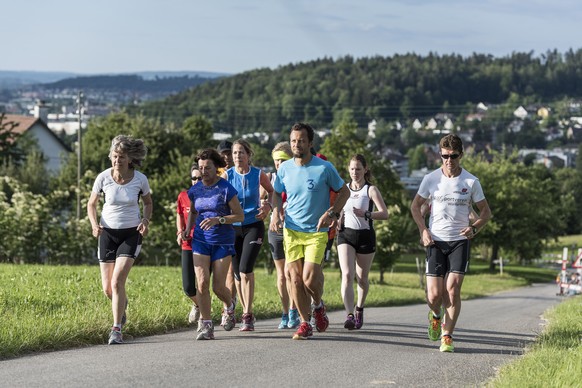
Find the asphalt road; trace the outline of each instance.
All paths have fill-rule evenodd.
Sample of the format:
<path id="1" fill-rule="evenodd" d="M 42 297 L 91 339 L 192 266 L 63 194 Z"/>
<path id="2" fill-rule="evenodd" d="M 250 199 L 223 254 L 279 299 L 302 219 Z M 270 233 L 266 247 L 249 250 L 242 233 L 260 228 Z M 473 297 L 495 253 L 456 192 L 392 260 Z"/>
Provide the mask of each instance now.
<path id="1" fill-rule="evenodd" d="M 293 330 L 276 330 L 278 320 L 257 321 L 255 332 L 224 331 L 217 326 L 214 341 L 195 341 L 195 330 L 127 340 L 125 344 L 116 346 L 102 345 L 64 351 L 43 353 L 0 362 L 0 386 L 15 387 L 287 387 L 297 386 L 350 387 L 356 386 L 435 387 L 479 386 L 493 377 L 500 366 L 519 357 L 543 328 L 542 312 L 560 302 L 554 284 L 543 284 L 500 293 L 489 297 L 464 302 L 455 334 L 455 353 L 439 353 L 439 343 L 427 340 L 427 307 L 423 305 L 365 309 L 365 326 L 360 331 L 348 331 L 343 328 L 344 312 L 329 313 L 331 325 L 326 333 L 316 333 L 307 341 L 292 341 Z"/>

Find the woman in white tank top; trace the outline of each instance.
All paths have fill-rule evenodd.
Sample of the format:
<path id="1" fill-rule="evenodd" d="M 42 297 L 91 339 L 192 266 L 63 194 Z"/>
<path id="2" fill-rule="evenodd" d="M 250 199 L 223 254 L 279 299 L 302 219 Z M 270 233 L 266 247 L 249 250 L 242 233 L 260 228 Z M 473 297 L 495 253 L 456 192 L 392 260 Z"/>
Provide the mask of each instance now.
<path id="1" fill-rule="evenodd" d="M 337 248 L 342 276 L 341 293 L 347 315 L 344 327 L 349 330 L 360 329 L 363 324 L 363 309 L 369 286 L 368 276 L 375 253 L 375 233 L 373 227 L 373 220 L 386 220 L 388 216 L 387 208 L 378 188 L 370 183 L 370 173 L 365 159 L 362 155 L 358 154 L 351 158 L 348 169 L 351 179 L 349 186 L 350 196 L 343 210 L 341 228 L 338 237 Z M 354 276 L 357 281 L 357 305 L 354 305 Z"/>

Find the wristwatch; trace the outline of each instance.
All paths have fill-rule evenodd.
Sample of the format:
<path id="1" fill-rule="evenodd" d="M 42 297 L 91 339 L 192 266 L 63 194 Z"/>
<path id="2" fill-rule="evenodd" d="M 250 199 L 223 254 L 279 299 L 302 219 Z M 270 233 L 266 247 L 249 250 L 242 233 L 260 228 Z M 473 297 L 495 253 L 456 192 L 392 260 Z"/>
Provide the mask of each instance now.
<path id="1" fill-rule="evenodd" d="M 365 220 L 371 220 L 371 213 L 370 211 L 366 211 L 364 216 Z"/>
<path id="2" fill-rule="evenodd" d="M 327 213 L 330 218 L 335 219 L 339 219 L 340 215 L 340 213 L 334 212 L 333 209 L 329 209 Z"/>
<path id="3" fill-rule="evenodd" d="M 220 224 L 225 224 L 226 222 L 226 220 L 224 216 L 220 216 L 222 217 L 218 217 L 220 218 L 218 219 Z"/>
<path id="4" fill-rule="evenodd" d="M 477 234 L 478 230 L 475 226 L 471 226 L 472 231 L 473 235 Z"/>

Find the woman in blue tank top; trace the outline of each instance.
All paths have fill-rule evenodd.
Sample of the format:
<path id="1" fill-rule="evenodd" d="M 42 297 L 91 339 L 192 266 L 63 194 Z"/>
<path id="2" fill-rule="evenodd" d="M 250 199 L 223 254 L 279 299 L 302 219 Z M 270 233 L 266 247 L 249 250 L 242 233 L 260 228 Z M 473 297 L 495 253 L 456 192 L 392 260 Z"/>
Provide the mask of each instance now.
<path id="1" fill-rule="evenodd" d="M 254 297 L 254 287 L 255 283 L 253 270 L 264 239 L 265 231 L 264 220 L 269 214 L 273 188 L 267 175 L 260 169 L 251 165 L 252 151 L 249 143 L 242 139 L 233 142 L 232 153 L 234 166 L 227 170 L 224 176 L 233 187 L 238 191 L 237 195 L 244 212 L 244 220 L 234 224 L 235 232 L 235 248 L 236 254 L 233 258 L 232 265 L 237 290 L 243 311 L 241 331 L 253 331 L 255 320 L 252 311 L 252 305 Z M 261 203 L 260 191 L 260 186 L 269 194 L 269 201 Z"/>

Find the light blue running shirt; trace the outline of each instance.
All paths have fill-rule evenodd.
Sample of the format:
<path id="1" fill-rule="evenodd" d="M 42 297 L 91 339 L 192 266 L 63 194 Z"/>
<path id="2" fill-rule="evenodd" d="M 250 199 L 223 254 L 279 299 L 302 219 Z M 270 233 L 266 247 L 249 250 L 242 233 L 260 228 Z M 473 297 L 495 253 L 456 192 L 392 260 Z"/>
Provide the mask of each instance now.
<path id="1" fill-rule="evenodd" d="M 285 211 L 285 228 L 301 232 L 316 232 L 319 219 L 330 207 L 330 199 L 329 190 L 338 191 L 344 186 L 344 182 L 335 168 L 331 163 L 317 157 L 312 157 L 310 162 L 304 166 L 298 166 L 293 159 L 287 160 L 280 165 L 275 181 L 274 190 L 278 193 L 287 192 L 287 205 Z M 319 229 L 321 233 L 328 230 L 328 227 Z"/>

